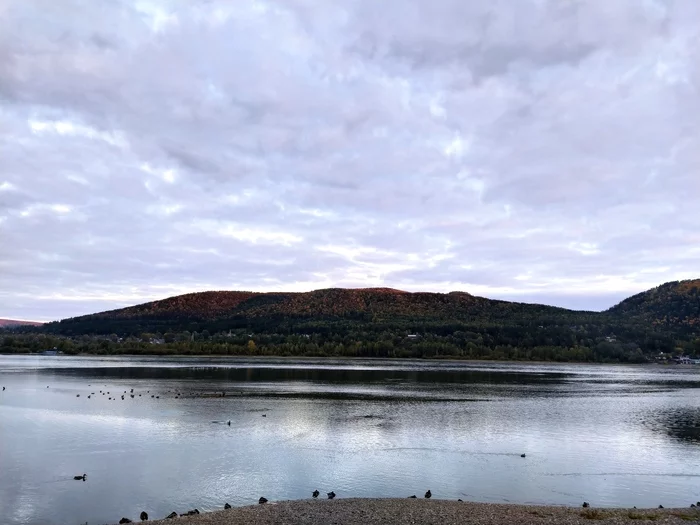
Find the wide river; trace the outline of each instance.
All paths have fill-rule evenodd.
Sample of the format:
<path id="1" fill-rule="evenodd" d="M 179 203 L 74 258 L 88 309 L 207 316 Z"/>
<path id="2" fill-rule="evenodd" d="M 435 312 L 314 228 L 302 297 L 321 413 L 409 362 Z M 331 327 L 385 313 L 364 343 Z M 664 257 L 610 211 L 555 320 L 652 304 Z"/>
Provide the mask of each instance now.
<path id="1" fill-rule="evenodd" d="M 609 366 L 313 359 L 0 357 L 0 458 L 0 521 L 5 524 L 39 524 L 66 525 L 114 523 L 124 515 L 136 520 L 143 509 L 153 518 L 161 518 L 174 511 L 221 509 L 226 501 L 233 506 L 255 504 L 261 495 L 272 501 L 310 497 L 312 490 L 335 491 L 338 497 L 405 497 L 431 490 L 434 498 L 539 504 L 579 505 L 585 500 L 596 506 L 685 507 L 700 499 L 700 368 L 677 366 Z M 75 481 L 72 476 L 85 473 L 86 481 Z"/>

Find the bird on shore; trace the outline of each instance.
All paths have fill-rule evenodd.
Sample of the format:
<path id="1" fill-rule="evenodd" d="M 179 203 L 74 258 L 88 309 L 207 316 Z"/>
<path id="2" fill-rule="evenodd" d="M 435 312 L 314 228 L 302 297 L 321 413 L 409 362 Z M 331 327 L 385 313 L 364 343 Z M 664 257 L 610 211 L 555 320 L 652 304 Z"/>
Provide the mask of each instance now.
<path id="1" fill-rule="evenodd" d="M 178 516 L 177 512 L 172 512 L 164 519 L 170 519 L 177 518 Z"/>
<path id="2" fill-rule="evenodd" d="M 408 499 L 417 499 L 417 496 L 415 495 L 411 495 L 413 496 L 409 496 Z"/>
<path id="3" fill-rule="evenodd" d="M 129 519 L 125 517 L 122 517 L 119 522 L 120 525 L 129 524 L 127 523 L 132 523 L 132 520 Z"/>
<path id="4" fill-rule="evenodd" d="M 148 516 L 147 512 L 143 511 L 140 513 L 140 517 L 141 521 L 146 521 L 148 520 Z"/>
<path id="5" fill-rule="evenodd" d="M 232 508 L 230 504 L 226 503 L 225 502 L 224 509 L 227 510 Z"/>
<path id="6" fill-rule="evenodd" d="M 74 476 L 73 480 L 80 480 L 85 481 L 86 479 L 86 474 L 82 474 L 84 475 L 78 475 Z"/>
<path id="7" fill-rule="evenodd" d="M 330 501 L 336 497 L 336 493 L 335 495 L 334 491 L 330 491 L 332 492 L 327 493 L 327 496 Z"/>
<path id="8" fill-rule="evenodd" d="M 582 508 L 583 506 L 583 508 L 587 508 L 589 507 L 589 503 L 587 502 L 583 502 Z"/>
<path id="9" fill-rule="evenodd" d="M 259 501 L 257 502 L 260 504 L 264 504 L 268 502 L 268 500 L 264 497 L 260 497 Z"/>
<path id="10" fill-rule="evenodd" d="M 314 498 L 317 498 L 319 496 L 320 492 L 318 490 L 314 490 L 312 494 L 313 499 Z"/>
<path id="11" fill-rule="evenodd" d="M 425 493 L 424 497 L 428 499 L 431 498 L 432 494 L 430 490 L 429 490 Z"/>
<path id="12" fill-rule="evenodd" d="M 659 505 L 658 508 L 660 509 L 664 509 L 663 505 Z"/>

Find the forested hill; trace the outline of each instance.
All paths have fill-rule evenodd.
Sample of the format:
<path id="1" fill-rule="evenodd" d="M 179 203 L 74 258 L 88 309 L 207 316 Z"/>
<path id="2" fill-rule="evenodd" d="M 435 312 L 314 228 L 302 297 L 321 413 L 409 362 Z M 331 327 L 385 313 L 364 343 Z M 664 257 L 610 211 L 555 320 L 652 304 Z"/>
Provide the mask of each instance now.
<path id="1" fill-rule="evenodd" d="M 122 309 L 49 323 L 29 334 L 0 335 L 0 352 L 36 351 L 55 346 L 68 353 L 156 353 L 254 355 L 293 355 L 381 357 L 449 357 L 497 359 L 626 362 L 652 361 L 660 352 L 700 355 L 700 284 L 699 280 L 668 283 L 629 298 L 605 312 L 574 311 L 550 306 L 493 300 L 464 293 L 412 293 L 386 288 L 364 289 L 327 289 L 304 293 L 207 292 L 184 295 Z"/>
<path id="2" fill-rule="evenodd" d="M 143 331 L 154 332 L 158 331 L 207 330 L 211 332 L 241 328 L 260 331 L 288 330 L 298 325 L 348 323 L 365 325 L 400 326 L 409 329 L 425 324 L 535 322 L 596 314 L 575 313 L 562 308 L 487 299 L 460 292 L 446 293 L 411 293 L 387 288 L 347 289 L 334 288 L 300 293 L 206 292 L 183 295 L 132 307 L 69 319 L 47 325 L 51 331 L 67 334 L 131 334 Z"/>
<path id="3" fill-rule="evenodd" d="M 612 308 L 607 312 L 628 319 L 642 320 L 662 328 L 668 327 L 693 330 L 697 330 L 700 325 L 700 279 L 670 282 L 628 298 Z"/>

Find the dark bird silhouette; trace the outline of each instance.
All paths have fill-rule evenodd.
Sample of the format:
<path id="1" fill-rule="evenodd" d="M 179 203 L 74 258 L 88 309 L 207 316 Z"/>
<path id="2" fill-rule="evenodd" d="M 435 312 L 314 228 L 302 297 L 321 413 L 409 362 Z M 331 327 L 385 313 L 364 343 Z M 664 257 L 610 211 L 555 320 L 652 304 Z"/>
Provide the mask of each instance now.
<path id="1" fill-rule="evenodd" d="M 166 518 L 166 519 L 170 519 L 177 518 L 178 516 L 177 512 L 171 512 Z"/>
<path id="2" fill-rule="evenodd" d="M 523 454 L 522 453 L 520 457 L 522 458 L 525 458 L 526 456 L 526 454 L 524 453 Z"/>
<path id="3" fill-rule="evenodd" d="M 2 388 L 2 391 L 5 391 L 6 387 L 4 385 Z"/>
<path id="4" fill-rule="evenodd" d="M 259 501 L 257 502 L 260 504 L 264 504 L 268 502 L 268 500 L 264 497 L 260 497 Z"/>
<path id="5" fill-rule="evenodd" d="M 90 399 L 91 397 L 91 395 L 88 395 L 87 398 Z"/>
<path id="6" fill-rule="evenodd" d="M 80 480 L 85 481 L 86 479 L 86 474 L 82 474 L 84 475 L 78 475 L 73 478 L 75 480 Z"/>
<path id="7" fill-rule="evenodd" d="M 589 503 L 587 502 L 583 502 L 582 508 L 583 506 L 583 508 L 587 508 L 589 507 Z"/>
<path id="8" fill-rule="evenodd" d="M 226 509 L 227 510 L 232 508 L 230 504 L 226 503 L 225 502 L 224 509 Z"/>
<path id="9" fill-rule="evenodd" d="M 317 498 L 319 496 L 320 492 L 318 490 L 314 490 L 312 494 L 313 499 L 314 498 Z"/>
<path id="10" fill-rule="evenodd" d="M 664 508 L 663 505 L 659 505 L 658 507 L 659 509 L 663 509 Z"/>
<path id="11" fill-rule="evenodd" d="M 262 414 L 262 417 L 266 417 L 266 414 Z"/>
<path id="12" fill-rule="evenodd" d="M 428 499 L 431 498 L 432 494 L 430 490 L 428 490 L 425 494 L 425 496 L 424 497 Z"/>
<path id="13" fill-rule="evenodd" d="M 143 511 L 140 514 L 140 520 L 142 521 L 146 521 L 148 520 L 148 516 L 147 512 Z"/>
<path id="14" fill-rule="evenodd" d="M 131 523 L 133 521 L 125 517 L 122 517 L 119 522 L 120 525 Z"/>
<path id="15" fill-rule="evenodd" d="M 77 394 L 76 397 L 80 397 L 80 394 Z"/>
<path id="16" fill-rule="evenodd" d="M 336 494 L 332 491 L 328 493 L 327 494 L 328 499 L 334 499 L 336 496 Z"/>
<path id="17" fill-rule="evenodd" d="M 231 421 L 229 420 L 227 423 L 228 427 L 229 426 L 231 425 Z"/>
<path id="18" fill-rule="evenodd" d="M 461 499 L 456 500 L 459 502 L 463 502 L 463 500 Z"/>
<path id="19" fill-rule="evenodd" d="M 415 495 L 411 495 L 413 496 L 409 496 L 408 499 L 415 499 L 418 497 Z"/>

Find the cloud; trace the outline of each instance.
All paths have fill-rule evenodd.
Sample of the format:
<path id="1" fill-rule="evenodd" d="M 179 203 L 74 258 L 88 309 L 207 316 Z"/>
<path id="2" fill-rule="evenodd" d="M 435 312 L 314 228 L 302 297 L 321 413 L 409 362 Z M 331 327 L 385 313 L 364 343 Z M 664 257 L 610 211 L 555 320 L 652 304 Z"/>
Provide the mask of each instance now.
<path id="1" fill-rule="evenodd" d="M 504 2 L 363 0 L 329 3 L 312 0 L 266 0 L 257 2 L 103 1 L 73 0 L 56 5 L 30 0 L 16 0 L 0 7 L 0 317 L 55 319 L 203 289 L 304 290 L 332 286 L 389 286 L 411 290 L 463 290 L 486 296 L 593 309 L 604 309 L 626 296 L 668 280 L 695 277 L 700 266 L 700 118 L 700 5 L 693 0 L 547 1 Z"/>

